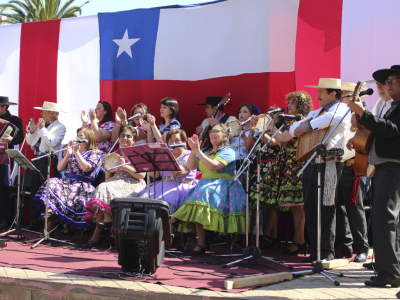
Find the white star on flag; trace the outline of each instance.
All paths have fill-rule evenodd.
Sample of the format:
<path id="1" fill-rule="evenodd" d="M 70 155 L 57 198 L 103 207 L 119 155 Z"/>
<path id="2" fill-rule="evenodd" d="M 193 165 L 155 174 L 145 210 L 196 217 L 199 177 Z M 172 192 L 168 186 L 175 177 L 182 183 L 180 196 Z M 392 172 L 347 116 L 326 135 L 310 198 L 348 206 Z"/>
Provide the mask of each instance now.
<path id="1" fill-rule="evenodd" d="M 128 30 L 127 28 L 122 39 L 116 39 L 112 40 L 119 46 L 117 57 L 117 58 L 124 52 L 125 52 L 132 58 L 131 46 L 139 40 L 141 39 L 139 38 L 129 39 L 128 34 Z"/>

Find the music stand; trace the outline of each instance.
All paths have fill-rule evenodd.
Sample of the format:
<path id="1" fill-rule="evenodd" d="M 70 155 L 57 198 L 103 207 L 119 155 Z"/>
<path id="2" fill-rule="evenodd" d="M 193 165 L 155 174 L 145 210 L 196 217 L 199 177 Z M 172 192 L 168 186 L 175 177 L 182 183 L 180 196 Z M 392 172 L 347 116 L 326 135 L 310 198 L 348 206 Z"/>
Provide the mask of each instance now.
<path id="1" fill-rule="evenodd" d="M 146 144 L 123 148 L 120 149 L 128 160 L 130 161 L 131 165 L 135 168 L 137 172 L 154 172 L 154 176 L 157 171 L 179 171 L 181 170 L 176 160 L 171 151 L 166 144 L 154 143 L 149 143 L 151 144 Z M 157 199 L 156 194 L 156 186 L 154 183 L 154 199 Z"/>
<path id="2" fill-rule="evenodd" d="M 8 147 L 2 147 L 4 143 L 0 143 L 0 162 L 2 162 L 4 157 L 7 157 L 8 160 L 10 156 L 18 165 L 18 175 L 17 198 L 17 208 L 16 217 L 13 223 L 8 231 L 0 234 L 0 236 L 4 236 L 16 231 L 17 239 L 19 239 L 21 235 L 26 238 L 21 232 L 21 210 L 22 202 L 20 199 L 20 184 L 21 178 L 20 169 L 21 167 L 27 171 L 35 172 L 40 174 L 40 171 L 22 154 L 19 150 L 13 149 L 8 149 L 2 152 L 3 148 L 4 149 Z M 22 229 L 29 232 L 35 232 L 30 230 Z"/>

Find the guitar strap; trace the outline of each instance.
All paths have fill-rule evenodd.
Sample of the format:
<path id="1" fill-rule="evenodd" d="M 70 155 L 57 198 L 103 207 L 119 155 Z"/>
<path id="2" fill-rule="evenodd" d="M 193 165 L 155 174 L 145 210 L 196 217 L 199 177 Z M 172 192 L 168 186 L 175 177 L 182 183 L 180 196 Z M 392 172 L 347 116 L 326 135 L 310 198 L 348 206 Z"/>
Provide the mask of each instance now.
<path id="1" fill-rule="evenodd" d="M 225 114 L 220 120 L 219 123 L 225 124 L 226 122 L 229 118 L 229 116 Z"/>

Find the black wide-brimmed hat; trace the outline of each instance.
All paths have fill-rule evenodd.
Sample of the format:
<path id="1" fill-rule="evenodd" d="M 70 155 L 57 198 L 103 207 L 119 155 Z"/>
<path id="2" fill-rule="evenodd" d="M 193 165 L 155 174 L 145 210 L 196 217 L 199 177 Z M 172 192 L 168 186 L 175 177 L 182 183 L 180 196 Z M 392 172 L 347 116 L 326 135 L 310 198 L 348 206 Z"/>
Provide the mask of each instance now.
<path id="1" fill-rule="evenodd" d="M 388 80 L 388 77 L 392 75 L 400 75 L 400 65 L 392 65 L 390 69 L 380 69 L 374 72 L 372 75 L 375 80 L 383 84 L 385 84 L 386 80 Z"/>
<path id="2" fill-rule="evenodd" d="M 17 103 L 9 102 L 9 98 L 5 96 L 0 96 L 0 104 L 1 106 L 6 105 L 18 105 Z"/>
<path id="3" fill-rule="evenodd" d="M 204 103 L 200 103 L 196 105 L 205 105 L 209 104 L 213 106 L 217 106 L 218 104 L 222 99 L 222 97 L 218 96 L 210 96 L 206 97 L 206 102 Z M 227 104 L 225 105 L 229 105 L 231 104 Z"/>

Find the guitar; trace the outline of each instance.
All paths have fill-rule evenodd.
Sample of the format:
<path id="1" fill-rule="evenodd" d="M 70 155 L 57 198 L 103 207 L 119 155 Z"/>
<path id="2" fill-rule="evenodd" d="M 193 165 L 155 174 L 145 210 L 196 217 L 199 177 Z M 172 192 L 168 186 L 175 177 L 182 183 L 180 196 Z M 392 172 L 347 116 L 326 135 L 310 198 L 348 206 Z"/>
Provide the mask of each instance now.
<path id="1" fill-rule="evenodd" d="M 208 124 L 204 129 L 199 138 L 199 141 L 201 141 L 200 145 L 200 149 L 204 148 L 208 142 L 209 136 L 209 132 L 211 128 L 210 124 L 209 126 Z M 216 108 L 216 109 L 213 115 L 213 118 L 215 118 L 218 112 L 219 107 L 223 105 L 226 105 L 230 100 L 231 93 L 229 92 L 228 92 L 217 105 Z"/>
<path id="2" fill-rule="evenodd" d="M 374 165 L 370 165 L 368 160 L 369 156 L 370 147 L 374 137 L 374 133 L 367 129 L 362 125 L 358 124 L 357 129 L 353 141 L 353 147 L 355 150 L 355 155 L 353 168 L 356 173 L 360 174 L 369 178 L 373 176 L 375 169 Z M 359 96 L 360 88 L 361 90 L 362 81 L 360 80 L 357 84 L 354 91 L 353 95 L 353 101 L 360 101 Z M 357 123 L 360 117 L 356 114 Z"/>

